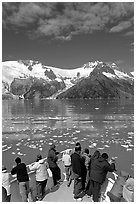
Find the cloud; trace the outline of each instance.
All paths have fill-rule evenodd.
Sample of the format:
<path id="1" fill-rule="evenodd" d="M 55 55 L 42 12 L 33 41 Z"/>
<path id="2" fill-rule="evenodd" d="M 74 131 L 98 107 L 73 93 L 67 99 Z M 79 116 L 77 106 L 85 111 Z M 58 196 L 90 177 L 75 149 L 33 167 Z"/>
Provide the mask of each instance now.
<path id="1" fill-rule="evenodd" d="M 85 33 L 90 34 L 95 31 L 102 30 L 108 30 L 108 27 L 111 23 L 112 25 L 116 23 L 117 25 L 111 28 L 110 32 L 119 32 L 131 26 L 129 18 L 132 18 L 134 11 L 134 2 L 109 2 L 105 3 L 99 2 L 98 3 L 92 2 L 35 2 L 24 2 L 18 3 L 12 2 L 2 2 L 3 9 L 2 7 L 3 20 L 2 18 L 3 24 L 3 29 L 14 29 L 18 30 L 23 29 L 29 33 L 29 37 L 31 33 L 34 37 L 49 36 L 57 39 L 66 40 L 70 40 L 73 35 L 83 34 Z M 123 21 L 123 17 L 127 19 L 126 21 Z"/>
<path id="2" fill-rule="evenodd" d="M 133 36 L 134 35 L 134 31 L 129 31 L 125 33 L 124 36 Z"/>
<path id="3" fill-rule="evenodd" d="M 111 32 L 119 32 L 125 30 L 130 27 L 131 27 L 131 22 L 129 21 L 125 21 L 121 22 L 117 25 L 111 28 L 110 31 Z"/>

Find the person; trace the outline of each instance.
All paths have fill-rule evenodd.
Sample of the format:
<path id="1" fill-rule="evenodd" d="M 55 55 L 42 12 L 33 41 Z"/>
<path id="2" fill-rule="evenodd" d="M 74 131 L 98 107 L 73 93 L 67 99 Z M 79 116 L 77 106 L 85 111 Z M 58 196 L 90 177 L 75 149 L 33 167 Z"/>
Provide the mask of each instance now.
<path id="1" fill-rule="evenodd" d="M 101 186 L 104 182 L 106 178 L 106 176 L 108 172 L 109 170 L 109 172 L 113 172 L 115 169 L 115 160 L 114 162 L 110 164 L 108 161 L 108 155 L 107 153 L 103 153 L 99 158 L 93 160 L 92 164 L 91 162 L 90 180 L 90 185 L 92 190 L 93 200 L 95 202 L 99 202 L 100 192 Z"/>
<path id="2" fill-rule="evenodd" d="M 71 167 L 72 169 L 71 162 L 71 158 L 69 154 L 69 150 L 66 150 L 63 155 L 62 158 L 63 164 L 64 162 L 66 176 L 67 184 L 68 188 L 70 185 L 72 180 L 71 175 L 72 174 Z"/>
<path id="3" fill-rule="evenodd" d="M 81 164 L 82 172 L 82 189 L 85 190 L 85 186 L 86 182 L 87 171 L 85 163 L 85 156 L 84 158 L 81 154 L 81 158 L 82 164 L 81 162 L 82 166 Z"/>
<path id="4" fill-rule="evenodd" d="M 89 153 L 89 149 L 87 148 L 85 148 L 82 155 L 85 160 L 85 164 L 86 170 L 85 168 L 86 174 L 85 181 L 86 185 L 86 187 L 89 180 L 89 166 L 90 160 Z"/>
<path id="5" fill-rule="evenodd" d="M 130 202 L 134 202 L 134 179 L 130 177 L 130 178 L 127 179 L 124 186 L 123 187 L 123 198 L 126 200 L 124 201 Z"/>
<path id="6" fill-rule="evenodd" d="M 7 190 L 2 186 L 2 202 L 8 202 L 7 194 Z"/>
<path id="7" fill-rule="evenodd" d="M 29 189 L 29 177 L 27 171 L 27 169 L 25 163 L 22 163 L 20 158 L 18 156 L 15 160 L 16 164 L 17 164 L 16 166 L 12 168 L 11 173 L 12 175 L 17 174 L 17 179 L 19 186 L 20 194 L 22 198 L 22 202 L 28 202 L 28 195 L 30 190 Z"/>
<path id="8" fill-rule="evenodd" d="M 82 177 L 83 175 L 82 168 L 83 170 L 82 165 L 81 150 L 81 146 L 80 144 L 75 146 L 75 151 L 71 156 L 72 169 L 73 173 L 74 181 L 74 189 L 73 193 L 74 195 L 74 199 L 75 199 L 79 201 L 83 200 L 82 199 L 82 195 L 83 191 L 82 182 L 83 178 Z"/>
<path id="9" fill-rule="evenodd" d="M 48 176 L 49 178 L 47 170 L 49 166 L 48 166 L 47 162 L 43 161 L 45 160 L 41 158 L 43 157 L 39 154 L 37 155 L 37 159 L 35 163 L 34 164 L 30 164 L 29 167 L 30 170 L 35 170 L 36 172 L 36 183 L 37 195 L 36 200 L 42 200 L 45 192 L 45 188 L 47 183 Z"/>
<path id="10" fill-rule="evenodd" d="M 57 153 L 58 155 L 58 153 L 55 148 L 56 148 L 54 144 L 53 143 L 50 147 L 49 151 L 48 152 L 47 161 L 49 165 L 49 167 L 52 173 L 53 177 L 54 186 L 57 186 L 55 185 L 59 184 L 59 182 L 61 178 L 61 171 L 57 164 L 58 158 Z"/>
<path id="11" fill-rule="evenodd" d="M 121 202 L 121 201 L 123 194 L 123 186 L 124 186 L 127 179 L 128 179 L 129 175 L 128 173 L 122 170 L 121 169 L 120 174 L 116 180 L 115 181 L 115 182 L 112 187 L 110 191 L 107 192 L 107 194 L 109 197 L 111 202 Z"/>
<path id="12" fill-rule="evenodd" d="M 2 185 L 6 190 L 7 195 L 6 202 L 10 202 L 11 196 L 10 181 L 10 175 L 7 171 L 6 167 L 3 165 L 2 166 Z"/>
<path id="13" fill-rule="evenodd" d="M 95 160 L 96 158 L 97 160 L 100 156 L 101 155 L 99 150 L 96 150 L 92 156 L 90 156 L 90 160 L 88 166 L 89 170 L 88 175 L 88 181 L 86 185 L 86 193 L 88 196 L 89 198 L 92 194 L 92 186 L 90 184 L 90 179 L 91 165 Z"/>

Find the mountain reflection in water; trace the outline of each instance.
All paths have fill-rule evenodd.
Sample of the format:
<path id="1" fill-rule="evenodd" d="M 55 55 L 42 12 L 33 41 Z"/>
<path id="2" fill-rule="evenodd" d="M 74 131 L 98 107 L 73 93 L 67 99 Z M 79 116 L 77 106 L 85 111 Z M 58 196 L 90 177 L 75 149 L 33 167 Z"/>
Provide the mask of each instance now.
<path id="1" fill-rule="evenodd" d="M 23 162 L 28 163 L 34 162 L 37 154 L 39 152 L 46 158 L 50 143 L 54 142 L 59 151 L 69 148 L 73 148 L 76 141 L 81 142 L 82 148 L 89 147 L 90 153 L 91 155 L 98 148 L 102 153 L 107 152 L 110 157 L 116 157 L 117 174 L 122 169 L 127 170 L 133 177 L 134 173 L 134 102 L 129 100 L 63 100 L 2 100 L 2 150 L 3 164 L 7 166 L 9 172 L 14 164 L 15 165 L 14 161 L 15 157 L 20 156 Z"/>

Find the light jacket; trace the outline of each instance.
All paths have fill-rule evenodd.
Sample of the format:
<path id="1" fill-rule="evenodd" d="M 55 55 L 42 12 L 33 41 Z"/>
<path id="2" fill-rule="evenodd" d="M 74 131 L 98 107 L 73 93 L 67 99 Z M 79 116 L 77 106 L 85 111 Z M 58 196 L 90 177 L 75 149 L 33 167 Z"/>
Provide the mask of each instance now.
<path id="1" fill-rule="evenodd" d="M 123 190 L 123 186 L 124 186 L 127 179 L 129 175 L 128 173 L 122 170 L 121 170 L 120 174 L 114 184 L 111 190 L 110 189 L 110 193 L 119 198 L 123 197 L 122 196 Z"/>
<path id="2" fill-rule="evenodd" d="M 3 171 L 5 172 L 2 172 L 2 186 L 6 189 L 7 193 L 7 196 L 11 194 L 10 189 L 10 176 L 8 172 L 7 171 Z"/>
<path id="3" fill-rule="evenodd" d="M 128 179 L 123 187 L 123 195 L 124 199 L 128 202 L 134 202 L 134 179 L 132 178 L 128 178 Z"/>
<path id="4" fill-rule="evenodd" d="M 63 161 L 65 166 L 70 166 L 71 164 L 71 158 L 69 154 L 64 154 L 62 158 L 62 162 Z"/>
<path id="5" fill-rule="evenodd" d="M 36 172 L 36 181 L 43 181 L 47 179 L 48 179 L 49 176 L 47 171 L 48 167 L 48 164 L 43 160 L 45 159 L 43 159 L 39 160 L 40 161 L 33 163 L 35 164 L 29 165 L 29 169 L 31 170 L 35 170 Z"/>

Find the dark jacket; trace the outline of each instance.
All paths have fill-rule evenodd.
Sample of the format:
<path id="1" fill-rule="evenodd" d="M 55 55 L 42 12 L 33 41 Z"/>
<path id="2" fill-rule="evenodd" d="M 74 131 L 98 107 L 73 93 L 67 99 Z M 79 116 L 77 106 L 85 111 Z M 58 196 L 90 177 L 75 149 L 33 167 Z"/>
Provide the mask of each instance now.
<path id="1" fill-rule="evenodd" d="M 19 164 L 11 170 L 11 173 L 12 175 L 17 174 L 17 178 L 18 182 L 24 182 L 29 181 L 29 179 L 26 166 L 24 163 L 21 163 Z"/>
<path id="2" fill-rule="evenodd" d="M 109 172 L 107 171 L 112 172 L 115 170 L 115 164 L 113 163 L 110 165 L 107 160 L 103 159 L 105 158 L 99 157 L 101 158 L 96 159 L 95 158 L 91 164 L 90 179 L 97 182 L 101 184 L 105 181 L 107 173 Z"/>
<path id="3" fill-rule="evenodd" d="M 78 177 L 82 177 L 83 174 L 82 171 L 83 168 L 82 167 L 83 162 L 81 157 L 78 153 L 74 152 L 71 156 L 71 160 L 73 173 L 77 175 L 77 179 Z"/>
<path id="4" fill-rule="evenodd" d="M 7 196 L 7 192 L 5 188 L 2 186 L 2 202 L 8 202 Z"/>
<path id="5" fill-rule="evenodd" d="M 56 163 L 58 159 L 58 156 L 56 154 L 56 150 L 54 148 L 50 148 L 48 154 L 47 161 L 49 165 L 49 168 L 56 168 L 57 167 L 57 163 Z"/>

